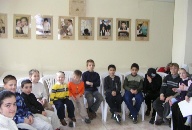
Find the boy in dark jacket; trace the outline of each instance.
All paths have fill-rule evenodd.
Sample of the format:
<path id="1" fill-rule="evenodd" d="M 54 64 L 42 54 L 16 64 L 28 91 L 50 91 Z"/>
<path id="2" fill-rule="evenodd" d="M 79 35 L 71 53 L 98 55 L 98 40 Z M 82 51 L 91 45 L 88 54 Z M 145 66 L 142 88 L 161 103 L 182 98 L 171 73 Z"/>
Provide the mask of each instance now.
<path id="1" fill-rule="evenodd" d="M 145 114 L 147 116 L 151 115 L 150 114 L 151 108 L 151 101 L 154 102 L 158 97 L 160 93 L 160 89 L 162 84 L 162 77 L 158 74 L 157 74 L 155 69 L 153 68 L 149 68 L 146 75 L 145 74 L 144 82 L 144 86 L 143 91 L 145 95 L 145 102 L 147 106 L 147 110 Z M 154 124 L 155 117 L 156 111 L 153 109 L 152 117 L 150 121 L 149 122 L 149 123 Z"/>

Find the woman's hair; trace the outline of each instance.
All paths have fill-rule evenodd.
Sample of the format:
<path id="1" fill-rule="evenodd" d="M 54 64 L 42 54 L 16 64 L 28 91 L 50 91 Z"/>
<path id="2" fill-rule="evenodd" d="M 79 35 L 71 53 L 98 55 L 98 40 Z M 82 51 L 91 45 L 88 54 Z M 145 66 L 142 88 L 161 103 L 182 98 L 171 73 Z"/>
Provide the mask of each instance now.
<path id="1" fill-rule="evenodd" d="M 10 91 L 4 90 L 2 91 L 0 91 L 0 107 L 3 103 L 3 100 L 7 98 L 9 98 L 13 96 L 16 97 L 14 93 Z"/>

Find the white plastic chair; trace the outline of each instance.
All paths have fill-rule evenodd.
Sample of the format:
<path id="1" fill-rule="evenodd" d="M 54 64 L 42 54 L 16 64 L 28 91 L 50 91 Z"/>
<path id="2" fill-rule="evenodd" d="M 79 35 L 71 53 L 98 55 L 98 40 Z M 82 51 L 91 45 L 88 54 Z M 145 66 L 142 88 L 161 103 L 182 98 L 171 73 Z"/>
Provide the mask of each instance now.
<path id="1" fill-rule="evenodd" d="M 102 119 L 105 123 L 107 119 L 108 102 L 107 104 L 106 99 L 103 104 L 104 106 L 104 111 L 103 112 L 104 116 L 103 114 L 103 119 Z M 103 94 L 102 92 L 103 97 L 105 97 L 104 92 L 104 78 L 108 76 L 110 74 L 107 73 L 105 73 L 101 75 L 101 80 L 102 88 Z M 123 75 L 117 72 L 116 71 L 115 75 L 120 77 L 121 85 L 122 88 L 123 79 Z M 122 107 L 123 107 L 123 106 L 122 105 Z"/>
<path id="2" fill-rule="evenodd" d="M 162 81 L 168 74 L 163 72 L 157 72 L 157 74 L 158 74 L 162 77 Z"/>
<path id="3" fill-rule="evenodd" d="M 145 102 L 143 101 L 141 105 L 140 111 L 142 116 L 142 121 L 144 121 L 145 109 Z M 123 108 L 122 119 L 125 120 L 126 113 L 126 109 L 127 111 L 128 109 L 126 105 L 125 102 L 121 103 L 123 104 Z M 140 72 L 136 73 L 144 78 L 145 76 L 145 74 Z M 124 76 L 124 80 L 130 73 L 131 75 L 131 72 L 126 72 Z M 135 98 L 133 98 L 133 101 L 135 101 Z"/>

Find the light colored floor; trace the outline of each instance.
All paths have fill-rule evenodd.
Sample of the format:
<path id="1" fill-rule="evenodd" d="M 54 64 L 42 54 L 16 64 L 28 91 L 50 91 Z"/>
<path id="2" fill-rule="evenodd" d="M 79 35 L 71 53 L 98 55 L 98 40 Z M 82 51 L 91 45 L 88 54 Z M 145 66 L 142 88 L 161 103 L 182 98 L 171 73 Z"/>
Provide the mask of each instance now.
<path id="1" fill-rule="evenodd" d="M 92 120 L 91 124 L 87 124 L 83 122 L 82 121 L 80 117 L 76 117 L 77 119 L 76 126 L 75 128 L 71 128 L 67 126 L 65 126 L 65 130 L 170 130 L 170 127 L 167 125 L 156 126 L 148 123 L 150 119 L 150 117 L 146 117 L 145 115 L 145 121 L 142 122 L 141 119 L 141 115 L 139 116 L 139 120 L 137 124 L 133 124 L 131 119 L 128 118 L 128 116 L 126 116 L 126 121 L 121 123 L 122 124 L 118 124 L 114 121 L 116 120 L 111 119 L 111 115 L 108 111 L 108 116 L 107 121 L 106 123 L 102 122 L 101 118 L 101 114 L 99 111 L 97 114 L 97 118 L 93 120 Z"/>

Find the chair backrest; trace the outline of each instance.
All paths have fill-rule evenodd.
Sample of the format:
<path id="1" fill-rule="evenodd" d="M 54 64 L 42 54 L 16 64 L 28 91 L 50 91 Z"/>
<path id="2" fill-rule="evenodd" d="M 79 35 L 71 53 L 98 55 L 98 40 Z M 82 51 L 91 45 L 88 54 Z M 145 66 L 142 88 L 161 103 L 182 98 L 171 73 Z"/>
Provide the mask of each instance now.
<path id="1" fill-rule="evenodd" d="M 22 77 L 24 78 L 19 78 L 17 81 L 17 87 L 16 91 L 19 93 L 21 93 L 21 82 L 24 80 L 29 79 L 29 77 Z"/>
<path id="2" fill-rule="evenodd" d="M 157 72 L 157 74 L 158 74 L 162 77 L 162 81 L 168 74 L 163 72 Z"/>
<path id="3" fill-rule="evenodd" d="M 50 94 L 52 86 L 56 83 L 56 75 L 47 75 L 43 77 L 39 80 L 44 84 L 44 85 L 47 89 L 48 87 L 48 91 Z"/>
<path id="4" fill-rule="evenodd" d="M 100 78 L 101 76 L 101 82 L 102 92 L 101 92 L 104 97 L 104 78 L 108 76 L 110 74 L 107 72 L 102 74 L 101 74 Z M 123 75 L 120 73 L 116 72 L 115 75 L 120 77 L 121 85 L 121 89 L 123 85 Z"/>

